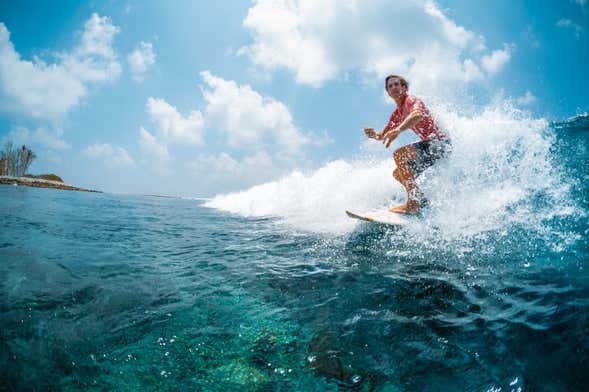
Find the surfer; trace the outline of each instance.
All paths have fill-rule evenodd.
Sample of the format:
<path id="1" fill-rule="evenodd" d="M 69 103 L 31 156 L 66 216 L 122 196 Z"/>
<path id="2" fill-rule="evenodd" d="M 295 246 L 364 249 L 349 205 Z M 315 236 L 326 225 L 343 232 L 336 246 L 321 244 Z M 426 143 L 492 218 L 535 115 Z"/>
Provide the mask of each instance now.
<path id="1" fill-rule="evenodd" d="M 416 179 L 422 172 L 451 151 L 451 144 L 449 138 L 440 130 L 429 111 L 420 99 L 407 93 L 409 85 L 403 77 L 398 75 L 390 75 L 385 78 L 385 88 L 389 96 L 395 100 L 397 106 L 390 117 L 389 122 L 382 131 L 377 133 L 373 128 L 365 128 L 364 132 L 370 138 L 381 140 L 386 149 L 404 130 L 411 129 L 420 137 L 420 141 L 397 149 L 394 153 L 394 159 L 397 166 L 393 172 L 393 177 L 403 185 L 407 192 L 408 198 L 405 204 L 390 209 L 388 211 L 405 214 L 419 214 L 420 208 L 427 205 L 428 201 L 416 183 Z"/>

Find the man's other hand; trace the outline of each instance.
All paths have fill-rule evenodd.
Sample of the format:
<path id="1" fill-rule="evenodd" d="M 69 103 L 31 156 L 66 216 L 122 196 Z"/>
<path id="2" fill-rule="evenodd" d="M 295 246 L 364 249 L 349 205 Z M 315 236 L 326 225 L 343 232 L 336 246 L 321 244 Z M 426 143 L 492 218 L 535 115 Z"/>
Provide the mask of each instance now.
<path id="1" fill-rule="evenodd" d="M 370 138 L 375 138 L 376 140 L 376 133 L 374 129 L 372 128 L 364 128 L 364 131 L 366 135 Z"/>
<path id="2" fill-rule="evenodd" d="M 391 130 L 384 135 L 382 139 L 382 143 L 384 144 L 385 148 L 389 148 L 389 147 L 394 140 L 396 139 L 399 134 L 400 133 L 396 130 Z"/>

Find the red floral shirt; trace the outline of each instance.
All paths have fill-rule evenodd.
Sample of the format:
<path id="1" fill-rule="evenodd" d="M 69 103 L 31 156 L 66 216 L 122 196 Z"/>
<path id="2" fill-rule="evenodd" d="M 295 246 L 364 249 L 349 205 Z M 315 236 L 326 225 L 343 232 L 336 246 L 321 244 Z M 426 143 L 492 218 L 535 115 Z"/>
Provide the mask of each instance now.
<path id="1" fill-rule="evenodd" d="M 448 137 L 444 133 L 440 131 L 429 111 L 422 101 L 417 97 L 410 95 L 406 95 L 402 104 L 395 109 L 390 118 L 388 123 L 383 131 L 383 134 L 396 127 L 404 121 L 408 117 L 410 113 L 417 110 L 425 117 L 411 129 L 420 137 L 421 141 L 425 141 L 435 139 L 440 139 Z"/>

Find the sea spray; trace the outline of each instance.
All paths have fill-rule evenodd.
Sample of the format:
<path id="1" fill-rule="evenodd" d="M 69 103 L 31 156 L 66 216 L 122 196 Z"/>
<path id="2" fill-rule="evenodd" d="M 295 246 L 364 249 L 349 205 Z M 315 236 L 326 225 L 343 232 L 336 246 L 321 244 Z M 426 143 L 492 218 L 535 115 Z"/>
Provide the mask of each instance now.
<path id="1" fill-rule="evenodd" d="M 493 232 L 495 237 L 510 236 L 514 232 L 551 241 L 555 247 L 566 234 L 548 226 L 554 216 L 577 216 L 584 213 L 582 207 L 575 202 L 570 193 L 572 180 L 565 175 L 553 150 L 556 139 L 555 131 L 544 118 L 536 118 L 504 101 L 484 108 L 475 114 L 464 115 L 438 104 L 432 107 L 442 127 L 448 131 L 453 143 L 453 154 L 423 174 L 418 181 L 431 202 L 431 207 L 423 211 L 423 217 L 415 220 L 404 231 L 406 237 L 420 244 L 430 244 L 435 247 L 447 247 L 453 243 L 474 243 Z M 344 213 L 345 208 L 364 210 L 389 207 L 406 201 L 404 189 L 390 176 L 395 164 L 390 156 L 375 155 L 373 147 L 363 149 L 357 158 L 351 161 L 339 160 L 330 162 L 310 173 L 294 172 L 276 181 L 265 183 L 240 192 L 218 195 L 207 202 L 205 206 L 245 216 L 270 216 L 295 230 L 329 234 L 349 234 L 358 227 L 358 223 L 347 218 Z"/>
<path id="2" fill-rule="evenodd" d="M 374 208 L 376 206 L 384 206 L 391 195 L 390 167 L 395 163 L 391 160 L 376 163 L 359 161 L 349 163 L 341 160 L 331 162 L 307 175 L 297 171 L 277 181 L 256 186 L 241 192 L 217 196 L 204 205 L 246 216 L 270 216 L 279 217 L 285 223 L 301 229 L 317 232 L 329 232 L 342 233 L 353 229 L 356 224 L 345 218 L 344 209 L 352 207 L 362 209 Z M 400 185 L 396 187 L 398 200 L 402 201 L 402 191 Z"/>

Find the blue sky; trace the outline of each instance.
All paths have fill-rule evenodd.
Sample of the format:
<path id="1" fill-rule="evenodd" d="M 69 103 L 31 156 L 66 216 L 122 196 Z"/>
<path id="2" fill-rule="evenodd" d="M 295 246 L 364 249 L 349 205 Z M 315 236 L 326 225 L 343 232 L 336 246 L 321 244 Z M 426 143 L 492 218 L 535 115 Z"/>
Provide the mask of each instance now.
<path id="1" fill-rule="evenodd" d="M 235 190 L 277 178 L 294 170 L 311 170 L 331 160 L 355 158 L 363 141 L 362 126 L 381 128 L 395 105 L 384 96 L 382 77 L 391 72 L 407 75 L 412 91 L 429 102 L 444 101 L 461 111 L 474 111 L 500 99 L 530 113 L 534 118 L 561 119 L 589 111 L 589 39 L 589 5 L 586 0 L 536 1 L 419 1 L 342 1 L 243 2 L 229 1 L 213 5 L 206 2 L 175 1 L 173 7 L 163 2 L 148 1 L 60 2 L 0 2 L 0 139 L 29 144 L 39 156 L 30 171 L 59 173 L 68 183 L 115 192 L 204 196 Z"/>

